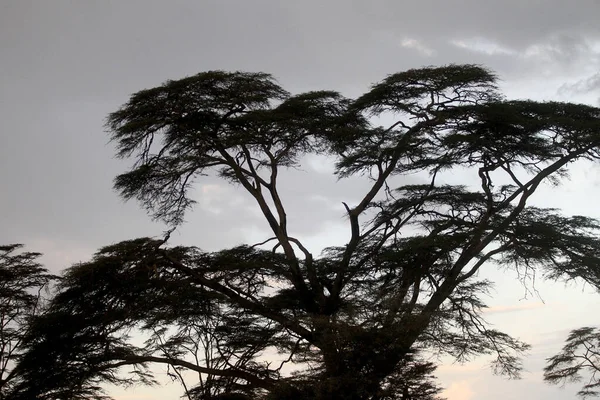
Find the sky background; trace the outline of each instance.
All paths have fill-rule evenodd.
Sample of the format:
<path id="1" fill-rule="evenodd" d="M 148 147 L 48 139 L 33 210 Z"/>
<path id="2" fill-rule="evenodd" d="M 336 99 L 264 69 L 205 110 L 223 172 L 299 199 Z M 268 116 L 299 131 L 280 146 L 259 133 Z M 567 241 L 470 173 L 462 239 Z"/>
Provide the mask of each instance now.
<path id="1" fill-rule="evenodd" d="M 114 0 L 96 1 L 0 0 L 0 243 L 25 243 L 29 250 L 44 252 L 44 261 L 55 272 L 88 258 L 98 247 L 134 237 L 159 235 L 166 227 L 151 221 L 135 202 L 123 203 L 112 189 L 112 179 L 127 168 L 127 162 L 116 160 L 103 125 L 105 117 L 126 101 L 131 93 L 174 79 L 213 69 L 271 72 L 292 93 L 315 89 L 334 89 L 353 97 L 388 74 L 427 65 L 479 62 L 497 72 L 507 97 L 600 104 L 600 0 L 417 1 L 316 1 L 206 0 L 190 1 Z M 557 351 L 569 330 L 581 325 L 597 325 L 600 296 L 584 286 L 536 282 L 541 296 L 527 294 L 514 272 L 486 270 L 482 273 L 498 282 L 487 317 L 500 329 L 530 342 L 534 347 L 524 362 L 527 371 L 519 382 L 493 376 L 482 359 L 460 366 L 447 362 L 437 371 L 449 400 L 562 399 L 574 397 L 577 387 L 562 389 L 545 385 L 540 377 L 545 358 Z M 348 238 L 341 201 L 351 201 L 361 193 L 361 181 L 336 181 L 327 160 L 312 158 L 299 170 L 290 172 L 281 193 L 289 208 L 291 232 L 306 240 L 314 254 L 327 245 L 344 243 Z M 173 237 L 175 242 L 213 250 L 263 239 L 267 228 L 248 196 L 239 189 L 207 177 L 196 185 L 197 206 Z M 572 169 L 571 180 L 558 187 L 543 187 L 534 199 L 536 204 L 563 208 L 566 214 L 584 214 L 599 217 L 600 171 L 595 165 L 579 164 Z M 112 390 L 118 400 L 177 398 L 181 388 L 172 385 L 160 390 Z"/>

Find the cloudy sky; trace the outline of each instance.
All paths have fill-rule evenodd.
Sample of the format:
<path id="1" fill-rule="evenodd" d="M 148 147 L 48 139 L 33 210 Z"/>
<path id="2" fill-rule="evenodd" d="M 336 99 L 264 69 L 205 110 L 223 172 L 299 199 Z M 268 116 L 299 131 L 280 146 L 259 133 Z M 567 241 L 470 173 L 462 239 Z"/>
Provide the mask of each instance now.
<path id="1" fill-rule="evenodd" d="M 44 252 L 47 265 L 57 271 L 88 257 L 97 247 L 132 237 L 160 235 L 165 227 L 151 221 L 135 203 L 123 203 L 111 189 L 113 176 L 125 170 L 127 164 L 115 159 L 103 127 L 104 118 L 136 91 L 202 71 L 214 69 L 271 72 L 287 90 L 336 89 L 352 97 L 388 74 L 419 66 L 455 63 L 481 63 L 498 72 L 508 97 L 564 100 L 600 104 L 600 2 L 596 0 L 560 0 L 350 1 L 204 0 L 190 1 L 118 0 L 112 1 L 0 0 L 0 211 L 0 243 L 24 242 L 29 249 Z M 491 374 L 484 359 L 462 366 L 446 363 L 438 370 L 449 400 L 550 399 L 572 398 L 576 388 L 547 387 L 540 378 L 544 359 L 556 351 L 570 328 L 598 323 L 599 296 L 583 286 L 538 283 L 540 296 L 525 293 L 512 272 L 486 272 L 499 282 L 488 318 L 500 328 L 535 345 L 525 363 L 527 370 L 522 381 L 507 381 Z M 291 172 L 283 193 L 291 213 L 291 228 L 317 251 L 328 244 L 345 242 L 347 233 L 340 201 L 351 200 L 360 192 L 360 182 L 334 180 L 327 160 L 310 159 L 301 170 Z M 197 183 L 198 205 L 175 235 L 175 241 L 211 250 L 260 239 L 267 229 L 244 193 L 210 178 Z M 544 188 L 535 199 L 539 204 L 561 207 L 569 214 L 600 215 L 596 205 L 600 190 L 600 173 L 596 166 L 579 164 L 562 188 Z M 176 386 L 160 391 L 113 391 L 118 399 L 157 399 L 181 393 Z"/>

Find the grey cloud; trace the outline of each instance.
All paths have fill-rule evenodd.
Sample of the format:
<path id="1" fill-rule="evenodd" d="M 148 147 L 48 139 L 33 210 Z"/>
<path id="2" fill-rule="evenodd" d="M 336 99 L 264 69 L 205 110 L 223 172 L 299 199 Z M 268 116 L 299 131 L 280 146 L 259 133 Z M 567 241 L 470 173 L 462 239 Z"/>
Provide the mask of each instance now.
<path id="1" fill-rule="evenodd" d="M 591 95 L 598 96 L 596 100 L 596 105 L 600 106 L 600 86 L 600 73 L 596 73 L 586 78 L 581 79 L 573 83 L 569 83 L 561 85 L 558 90 L 558 94 L 565 97 L 573 95 Z"/>

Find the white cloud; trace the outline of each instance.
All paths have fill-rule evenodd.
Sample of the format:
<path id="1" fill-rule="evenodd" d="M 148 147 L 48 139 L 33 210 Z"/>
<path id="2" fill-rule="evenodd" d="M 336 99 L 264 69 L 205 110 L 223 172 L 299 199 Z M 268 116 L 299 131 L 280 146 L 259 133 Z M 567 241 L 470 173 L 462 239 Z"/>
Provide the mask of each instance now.
<path id="1" fill-rule="evenodd" d="M 435 52 L 434 50 L 426 46 L 422 41 L 412 38 L 405 38 L 399 43 L 402 47 L 415 50 L 423 55 L 428 56 L 432 56 Z"/>
<path id="2" fill-rule="evenodd" d="M 474 37 L 472 38 L 468 38 L 451 40 L 450 43 L 454 46 L 471 51 L 488 55 L 513 55 L 517 52 L 496 42 L 492 40 L 482 37 Z"/>

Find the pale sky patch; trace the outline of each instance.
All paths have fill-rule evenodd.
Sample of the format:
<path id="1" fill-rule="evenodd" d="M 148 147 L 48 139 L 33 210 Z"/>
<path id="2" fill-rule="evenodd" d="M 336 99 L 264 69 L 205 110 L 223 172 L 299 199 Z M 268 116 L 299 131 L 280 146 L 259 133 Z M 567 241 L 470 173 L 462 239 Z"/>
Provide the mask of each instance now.
<path id="1" fill-rule="evenodd" d="M 450 43 L 455 46 L 463 49 L 488 55 L 513 55 L 516 53 L 515 50 L 506 47 L 492 40 L 481 37 L 475 37 L 473 38 L 468 38 L 451 40 Z"/>
<path id="2" fill-rule="evenodd" d="M 466 380 L 461 381 L 453 382 L 443 391 L 442 395 L 447 397 L 448 400 L 474 400 L 475 392 L 473 391 L 471 382 Z"/>
<path id="3" fill-rule="evenodd" d="M 435 53 L 434 50 L 426 46 L 422 41 L 412 38 L 404 38 L 400 43 L 401 46 L 408 49 L 413 49 L 422 54 L 426 56 L 431 56 Z"/>
<path id="4" fill-rule="evenodd" d="M 314 171 L 320 173 L 330 175 L 334 173 L 335 167 L 334 163 L 328 157 L 317 155 L 310 154 L 303 158 L 306 163 L 306 166 L 310 167 Z"/>
<path id="5" fill-rule="evenodd" d="M 531 310 L 547 306 L 550 306 L 542 302 L 536 302 L 532 303 L 522 304 L 517 305 L 495 306 L 490 307 L 484 310 L 484 314 L 492 314 L 505 313 L 516 312 L 520 311 Z"/>
<path id="6" fill-rule="evenodd" d="M 41 260 L 45 266 L 53 272 L 58 272 L 74 264 L 81 262 L 86 261 L 99 249 L 83 246 L 75 241 L 67 241 L 58 239 L 46 238 L 36 238 L 25 243 L 24 251 L 29 251 L 42 253 Z"/>

